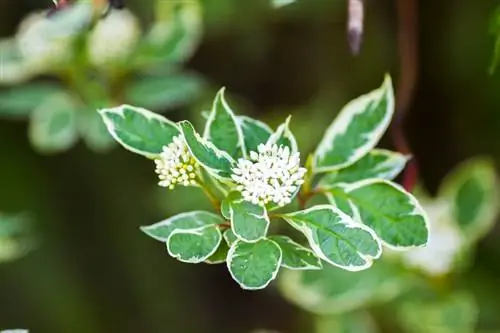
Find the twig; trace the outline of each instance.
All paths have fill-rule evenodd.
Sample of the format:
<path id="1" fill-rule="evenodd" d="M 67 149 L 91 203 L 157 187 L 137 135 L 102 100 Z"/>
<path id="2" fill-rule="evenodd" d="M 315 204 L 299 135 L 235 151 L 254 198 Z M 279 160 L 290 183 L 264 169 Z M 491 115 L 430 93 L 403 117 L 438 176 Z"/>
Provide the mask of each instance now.
<path id="1" fill-rule="evenodd" d="M 396 109 L 395 118 L 392 124 L 391 131 L 392 139 L 396 148 L 401 154 L 412 155 L 411 149 L 404 134 L 403 125 L 406 114 L 412 102 L 417 81 L 418 67 L 418 23 L 417 0 L 397 0 L 398 24 L 398 38 L 400 62 L 400 73 L 397 90 L 396 99 Z M 418 165 L 414 156 L 409 162 L 404 172 L 403 176 L 402 185 L 406 190 L 411 191 L 414 187 L 418 178 Z"/>

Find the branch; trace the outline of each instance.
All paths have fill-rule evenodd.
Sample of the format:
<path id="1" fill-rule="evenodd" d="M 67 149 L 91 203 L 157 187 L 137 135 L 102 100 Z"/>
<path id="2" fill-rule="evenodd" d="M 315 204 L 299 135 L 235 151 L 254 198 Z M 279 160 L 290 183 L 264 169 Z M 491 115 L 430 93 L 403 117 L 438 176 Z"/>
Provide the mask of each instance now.
<path id="1" fill-rule="evenodd" d="M 405 117 L 412 102 L 417 81 L 418 67 L 418 15 L 417 0 L 396 0 L 397 4 L 398 22 L 398 39 L 400 62 L 400 74 L 397 88 L 395 118 L 392 124 L 391 131 L 392 139 L 396 148 L 400 153 L 409 155 L 413 154 L 404 133 L 403 126 Z M 409 162 L 403 175 L 402 185 L 406 190 L 411 191 L 417 182 L 418 176 L 418 167 L 417 162 L 414 157 Z"/>

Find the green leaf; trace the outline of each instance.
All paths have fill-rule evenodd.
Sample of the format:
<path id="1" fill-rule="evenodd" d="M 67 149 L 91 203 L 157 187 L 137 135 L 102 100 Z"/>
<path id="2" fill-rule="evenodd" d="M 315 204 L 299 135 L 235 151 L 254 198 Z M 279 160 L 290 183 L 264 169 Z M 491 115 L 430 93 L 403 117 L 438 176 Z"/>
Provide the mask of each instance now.
<path id="1" fill-rule="evenodd" d="M 373 149 L 355 163 L 347 167 L 327 173 L 323 176 L 319 182 L 319 186 L 324 189 L 327 189 L 341 185 L 355 182 L 370 178 L 374 178 L 392 180 L 403 170 L 408 159 L 405 155 L 381 149 Z"/>
<path id="2" fill-rule="evenodd" d="M 368 312 L 355 312 L 353 313 L 346 313 L 339 316 L 319 316 L 315 317 L 315 333 L 377 333 L 378 330 L 373 319 Z"/>
<path id="3" fill-rule="evenodd" d="M 294 153 L 298 151 L 298 146 L 295 138 L 289 128 L 289 124 L 291 120 L 291 116 L 289 116 L 284 123 L 279 126 L 276 130 L 270 137 L 267 142 L 269 144 L 274 144 L 286 146 L 290 148 L 291 153 Z"/>
<path id="4" fill-rule="evenodd" d="M 224 239 L 228 245 L 228 246 L 232 246 L 238 239 L 234 233 L 231 229 L 228 229 L 224 231 L 223 236 Z"/>
<path id="5" fill-rule="evenodd" d="M 270 222 L 266 209 L 262 206 L 243 200 L 242 197 L 234 200 L 228 201 L 231 225 L 232 230 L 238 239 L 247 242 L 255 242 L 266 237 Z"/>
<path id="6" fill-rule="evenodd" d="M 200 211 L 194 211 L 179 214 L 149 226 L 144 226 L 140 228 L 147 235 L 161 242 L 167 242 L 169 237 L 175 229 L 188 230 L 196 229 L 207 226 L 212 226 L 224 223 L 224 220 L 219 216 L 210 212 Z"/>
<path id="7" fill-rule="evenodd" d="M 289 269 L 298 270 L 314 270 L 322 268 L 321 260 L 315 255 L 313 251 L 295 242 L 287 236 L 278 235 L 269 237 L 269 238 L 278 244 L 281 248 L 283 257 L 282 261 L 281 266 Z"/>
<path id="8" fill-rule="evenodd" d="M 148 66 L 156 64 L 167 64 L 170 66 L 179 64 L 192 56 L 201 39 L 202 27 L 202 18 L 201 7 L 198 1 L 166 1 L 158 0 L 156 12 L 158 19 L 140 46 L 134 62 L 136 66 Z"/>
<path id="9" fill-rule="evenodd" d="M 445 178 L 439 191 L 439 197 L 445 197 L 451 204 L 451 213 L 454 219 L 463 232 L 468 242 L 474 242 L 485 235 L 492 227 L 495 222 L 499 206 L 498 201 L 497 182 L 494 166 L 491 160 L 484 158 L 475 158 L 462 163 Z"/>
<path id="10" fill-rule="evenodd" d="M 98 112 L 93 109 L 80 109 L 79 112 L 79 118 L 78 123 L 80 135 L 88 147 L 89 148 L 97 152 L 104 152 L 115 146 L 116 142 L 115 141 L 108 131 Z"/>
<path id="11" fill-rule="evenodd" d="M 28 84 L 24 84 L 17 87 L 6 90 L 0 92 L 0 116 L 17 117 L 21 118 L 29 116 L 48 96 L 63 92 L 63 88 L 59 85 L 47 83 L 32 83 Z"/>
<path id="12" fill-rule="evenodd" d="M 229 249 L 228 243 L 225 241 L 221 241 L 218 248 L 217 249 L 210 257 L 205 260 L 205 263 L 210 264 L 218 264 L 226 262 L 226 260 Z"/>
<path id="13" fill-rule="evenodd" d="M 206 225 L 196 229 L 176 229 L 172 231 L 167 241 L 167 248 L 170 255 L 180 261 L 188 263 L 199 263 L 206 260 L 215 253 L 222 239 L 221 233 L 217 225 Z"/>
<path id="14" fill-rule="evenodd" d="M 478 308 L 474 299 L 473 295 L 465 292 L 457 292 L 442 299 L 433 301 L 423 300 L 409 301 L 400 307 L 400 316 L 403 326 L 408 333 L 426 333 L 430 332 L 451 333 L 473 333 L 477 324 Z"/>
<path id="15" fill-rule="evenodd" d="M 381 254 L 381 245 L 374 233 L 368 228 L 355 222 L 347 215 L 332 205 L 318 205 L 307 209 L 289 214 L 281 215 L 290 225 L 305 235 L 311 247 L 317 256 L 331 264 L 350 271 L 359 271 L 370 267 L 374 259 L 378 258 Z"/>
<path id="16" fill-rule="evenodd" d="M 314 171 L 318 173 L 331 171 L 347 167 L 360 159 L 372 149 L 374 148 L 388 127 L 394 112 L 394 95 L 390 76 L 386 75 L 383 85 L 379 88 L 348 103 L 342 110 L 327 130 L 315 153 L 314 164 Z"/>
<path id="17" fill-rule="evenodd" d="M 426 245 L 429 237 L 429 228 L 427 216 L 415 197 L 406 191 L 400 186 L 385 180 L 369 179 L 351 185 L 346 188 L 346 193 L 349 199 L 356 207 L 359 212 L 361 222 L 374 230 L 377 235 L 387 247 L 394 249 L 403 249 L 422 246 Z"/>
<path id="18" fill-rule="evenodd" d="M 190 152 L 200 165 L 202 165 L 210 174 L 218 179 L 230 178 L 232 171 L 232 165 L 235 161 L 225 152 L 220 150 L 211 143 L 203 139 L 195 130 L 192 124 L 188 121 L 181 121 L 179 124 L 180 128 Z"/>
<path id="19" fill-rule="evenodd" d="M 232 278 L 239 283 L 242 288 L 248 290 L 256 290 L 265 288 L 270 282 L 276 278 L 282 259 L 282 252 L 280 248 L 274 241 L 267 239 L 263 239 L 254 243 L 245 243 L 239 240 L 232 244 L 228 254 L 227 265 Z"/>
<path id="20" fill-rule="evenodd" d="M 259 144 L 265 144 L 269 139 L 273 133 L 272 129 L 268 125 L 263 122 L 251 118 L 246 116 L 238 116 L 237 118 L 242 130 L 244 138 L 245 145 L 248 153 L 252 151 L 257 152 Z"/>
<path id="21" fill-rule="evenodd" d="M 359 212 L 347 195 L 342 187 L 335 187 L 328 190 L 325 194 L 329 203 L 333 205 L 349 216 L 355 220 L 359 222 L 360 217 L 359 216 Z"/>
<path id="22" fill-rule="evenodd" d="M 154 110 L 165 109 L 169 109 L 181 106 L 188 103 L 196 98 L 199 94 L 202 88 L 203 84 L 200 77 L 196 75 L 188 73 L 172 73 L 162 76 L 151 76 L 141 77 L 130 83 L 125 90 L 125 100 L 134 105 L 140 105 L 145 108 Z"/>
<path id="23" fill-rule="evenodd" d="M 115 108 L 101 109 L 99 112 L 109 132 L 116 141 L 126 149 L 138 154 L 151 158 L 157 157 L 161 152 L 164 146 L 172 142 L 174 137 L 180 134 L 178 127 L 174 123 L 160 115 L 145 109 L 128 105 L 123 105 Z"/>
<path id="24" fill-rule="evenodd" d="M 35 74 L 26 64 L 25 60 L 19 49 L 19 44 L 16 38 L 9 38 L 7 39 L 0 39 L 0 57 L 1 61 L 0 82 L 0 86 L 9 85 L 9 86 L 23 84 Z M 10 114 L 17 116 L 19 112 L 13 112 L 13 110 L 3 110 L 0 112 Z M 19 115 L 24 115 L 25 110 Z"/>
<path id="25" fill-rule="evenodd" d="M 296 1 L 294 0 L 271 0 L 274 7 L 282 7 L 290 4 Z"/>
<path id="26" fill-rule="evenodd" d="M 57 93 L 46 98 L 34 111 L 30 118 L 29 131 L 29 138 L 33 145 L 39 152 L 46 153 L 55 153 L 64 151 L 70 148 L 76 143 L 78 138 L 77 125 L 77 116 L 76 111 L 79 106 L 75 100 L 70 95 L 62 93 Z"/>
<path id="27" fill-rule="evenodd" d="M 278 286 L 285 299 L 309 312 L 321 315 L 344 314 L 378 303 L 385 303 L 399 296 L 408 287 L 409 279 L 398 266 L 393 265 L 380 259 L 369 269 L 354 274 L 350 272 L 331 265 L 326 265 L 320 270 L 303 271 L 293 270 L 286 270 L 282 272 L 278 281 Z"/>
<path id="28" fill-rule="evenodd" d="M 216 95 L 211 112 L 206 124 L 204 135 L 204 139 L 209 141 L 215 145 L 219 149 L 224 151 L 235 159 L 242 157 L 246 157 L 246 151 L 243 134 L 240 125 L 235 116 L 232 110 L 224 98 L 224 87 Z"/>

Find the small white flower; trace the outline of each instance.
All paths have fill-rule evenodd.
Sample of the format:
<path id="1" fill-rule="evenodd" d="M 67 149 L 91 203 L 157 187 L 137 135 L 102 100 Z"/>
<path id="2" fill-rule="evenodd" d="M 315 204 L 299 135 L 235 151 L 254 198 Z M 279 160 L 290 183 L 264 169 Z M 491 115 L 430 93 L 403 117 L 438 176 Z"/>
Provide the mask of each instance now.
<path id="1" fill-rule="evenodd" d="M 450 272 L 458 254 L 463 244 L 463 238 L 459 231 L 452 223 L 449 216 L 449 205 L 443 201 L 436 201 L 428 203 L 422 203 L 424 209 L 429 216 L 430 224 L 429 240 L 427 246 L 411 250 L 403 254 L 403 259 L 406 265 L 417 268 L 432 276 L 442 275 Z"/>
<path id="2" fill-rule="evenodd" d="M 186 145 L 181 136 L 177 136 L 173 138 L 173 142 L 166 146 L 164 146 L 159 158 L 155 159 L 156 168 L 155 172 L 159 175 L 159 186 L 166 187 L 173 189 L 177 184 L 184 186 L 196 185 L 196 172 L 199 166 L 188 150 Z"/>
<path id="3" fill-rule="evenodd" d="M 291 154 L 289 147 L 285 146 L 279 146 L 275 144 L 260 144 L 258 147 L 258 152 L 250 152 L 249 159 L 239 159 L 236 166 L 233 170 L 232 179 L 238 184 L 237 190 L 241 192 L 244 200 L 257 204 L 267 204 L 271 202 L 283 206 L 290 203 L 293 195 L 304 181 L 303 178 L 306 172 L 305 168 L 300 167 L 300 156 L 299 152 Z"/>
<path id="4" fill-rule="evenodd" d="M 130 11 L 124 10 L 112 10 L 106 17 L 99 21 L 91 33 L 89 38 L 88 53 L 91 63 L 98 67 L 104 67 L 116 64 L 122 64 L 133 52 L 139 40 L 141 32 L 139 23 L 136 17 Z"/>

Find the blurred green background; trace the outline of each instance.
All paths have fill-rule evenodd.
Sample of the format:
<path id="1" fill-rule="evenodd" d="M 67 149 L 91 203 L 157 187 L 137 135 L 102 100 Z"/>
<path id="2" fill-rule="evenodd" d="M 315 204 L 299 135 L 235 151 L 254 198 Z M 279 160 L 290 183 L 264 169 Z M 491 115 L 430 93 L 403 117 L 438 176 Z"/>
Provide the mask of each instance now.
<path id="1" fill-rule="evenodd" d="M 39 247 L 22 259 L 0 265 L 0 328 L 24 327 L 38 333 L 162 332 L 239 333 L 262 327 L 293 333 L 308 332 L 308 315 L 285 302 L 273 287 L 259 292 L 244 292 L 232 281 L 225 267 L 182 264 L 169 257 L 161 244 L 145 237 L 137 228 L 191 207 L 210 207 L 195 189 L 182 189 L 171 192 L 158 188 L 152 163 L 117 147 L 108 153 L 94 153 L 81 144 L 65 153 L 46 156 L 36 153 L 28 142 L 26 121 L 0 120 L 0 213 L 30 212 Z M 268 0 L 203 0 L 204 37 L 200 46 L 185 67 L 204 75 L 212 90 L 226 85 L 230 99 L 240 113 L 253 114 L 275 125 L 291 113 L 293 117 L 291 127 L 296 135 L 303 154 L 311 150 L 335 115 L 347 101 L 380 85 L 384 72 L 391 72 L 397 85 L 400 69 L 396 0 L 367 0 L 364 42 L 359 57 L 350 55 L 345 35 L 346 3 L 338 0 L 302 0 L 278 10 L 272 8 Z M 500 74 L 490 76 L 488 72 L 495 37 L 488 34 L 488 23 L 498 1 L 443 1 L 420 1 L 418 5 L 418 79 L 414 99 L 405 122 L 405 130 L 420 166 L 422 179 L 432 192 L 446 173 L 458 162 L 474 155 L 487 154 L 500 163 Z M 500 243 L 500 229 L 496 228 L 480 245 L 475 264 L 462 283 L 475 292 L 480 306 L 480 327 L 486 330 L 500 327 Z M 0 37 L 11 36 L 26 13 L 51 6 L 50 0 L 0 0 Z M 201 121 L 200 112 L 210 106 L 213 90 L 193 98 L 191 105 L 168 111 L 167 116 L 175 120 L 189 118 Z M 146 25 L 152 10 L 152 1 L 126 0 L 127 5 Z M 384 147 L 393 148 L 389 138 L 384 138 Z"/>

